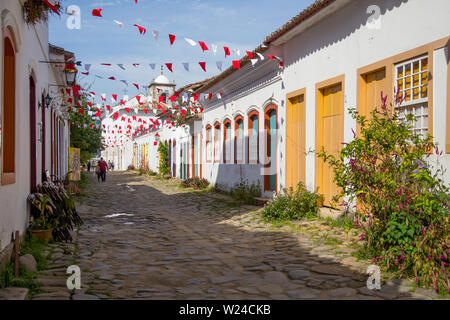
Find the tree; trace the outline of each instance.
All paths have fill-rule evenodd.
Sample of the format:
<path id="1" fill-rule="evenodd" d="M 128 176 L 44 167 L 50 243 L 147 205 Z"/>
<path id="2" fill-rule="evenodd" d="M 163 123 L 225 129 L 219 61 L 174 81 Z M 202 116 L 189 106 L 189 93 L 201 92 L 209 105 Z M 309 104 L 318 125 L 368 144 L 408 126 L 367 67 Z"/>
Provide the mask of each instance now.
<path id="1" fill-rule="evenodd" d="M 70 114 L 69 122 L 71 126 L 71 147 L 79 148 L 82 163 L 84 163 L 95 155 L 98 151 L 103 149 L 103 146 L 100 126 L 97 130 L 95 120 L 88 113 L 89 109 L 88 102 L 90 102 L 86 94 L 84 94 L 78 98 L 82 107 L 71 111 Z M 84 111 L 81 114 L 79 111 L 80 109 Z"/>

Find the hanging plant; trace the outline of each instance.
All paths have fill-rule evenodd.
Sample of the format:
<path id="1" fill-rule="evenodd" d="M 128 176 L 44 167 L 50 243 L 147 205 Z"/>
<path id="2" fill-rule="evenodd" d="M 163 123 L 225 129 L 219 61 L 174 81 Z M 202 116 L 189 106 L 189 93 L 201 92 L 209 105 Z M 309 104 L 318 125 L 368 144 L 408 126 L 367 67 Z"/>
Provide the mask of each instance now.
<path id="1" fill-rule="evenodd" d="M 48 5 L 45 1 L 41 0 L 26 0 L 22 6 L 23 15 L 24 19 L 27 24 L 36 24 L 40 22 L 46 22 L 48 19 L 48 11 L 54 12 L 52 8 L 58 13 L 62 11 L 62 8 L 59 2 L 54 5 Z"/>

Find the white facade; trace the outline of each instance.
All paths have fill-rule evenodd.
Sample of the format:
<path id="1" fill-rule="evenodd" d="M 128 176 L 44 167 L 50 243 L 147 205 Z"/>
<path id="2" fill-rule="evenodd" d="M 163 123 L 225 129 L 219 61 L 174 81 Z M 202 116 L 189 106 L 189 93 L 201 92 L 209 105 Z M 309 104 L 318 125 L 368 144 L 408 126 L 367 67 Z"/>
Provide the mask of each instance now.
<path id="1" fill-rule="evenodd" d="M 67 170 L 67 148 L 69 144 L 69 127 L 55 98 L 50 107 L 43 110 L 37 105 L 42 103 L 42 98 L 48 94 L 50 88 L 50 96 L 54 97 L 56 88 L 49 87 L 49 84 L 61 84 L 60 74 L 49 64 L 38 62 L 50 60 L 48 38 L 48 25 L 44 23 L 33 25 L 26 25 L 23 19 L 21 1 L 0 1 L 0 31 L 3 37 L 9 35 L 15 48 L 15 137 L 14 172 L 0 175 L 0 252 L 10 243 L 12 234 L 17 230 L 22 234 L 27 228 L 29 210 L 26 199 L 32 188 L 32 183 L 41 183 L 42 169 L 52 171 L 52 138 L 51 119 L 54 114 L 60 130 L 60 141 L 58 162 L 56 174 L 63 175 Z M 31 140 L 32 134 L 30 98 L 30 77 L 35 81 L 35 124 L 35 154 L 31 155 Z M 2 59 L 0 63 L 0 121 L 5 120 L 4 105 L 5 93 L 3 89 L 5 84 L 5 66 Z M 1 150 L 2 146 L 4 147 L 5 137 L 1 137 L 3 145 L 0 145 L 0 171 L 4 173 L 4 155 Z M 0 41 L 0 55 L 5 55 L 5 41 Z M 35 163 L 35 177 L 30 176 L 32 171 L 30 166 Z M 45 151 L 43 147 L 45 135 Z M 44 116 L 46 125 L 44 130 Z M 2 122 L 2 129 L 6 124 Z"/>

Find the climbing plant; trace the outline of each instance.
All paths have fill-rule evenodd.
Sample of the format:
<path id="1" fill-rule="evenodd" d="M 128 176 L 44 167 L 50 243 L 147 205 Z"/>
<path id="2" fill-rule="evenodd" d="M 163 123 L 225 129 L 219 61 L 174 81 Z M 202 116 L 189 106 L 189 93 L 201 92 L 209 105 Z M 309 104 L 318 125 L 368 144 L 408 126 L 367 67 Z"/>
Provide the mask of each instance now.
<path id="1" fill-rule="evenodd" d="M 159 155 L 160 153 L 160 158 L 159 175 L 162 177 L 170 172 L 169 155 L 169 151 L 168 144 L 166 143 L 159 143 L 158 149 Z"/>

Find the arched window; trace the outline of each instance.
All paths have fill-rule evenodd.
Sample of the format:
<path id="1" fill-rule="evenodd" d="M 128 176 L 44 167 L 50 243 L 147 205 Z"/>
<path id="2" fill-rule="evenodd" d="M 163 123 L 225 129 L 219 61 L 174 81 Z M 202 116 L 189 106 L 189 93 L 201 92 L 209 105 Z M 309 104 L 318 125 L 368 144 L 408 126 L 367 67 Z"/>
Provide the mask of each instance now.
<path id="1" fill-rule="evenodd" d="M 231 121 L 232 120 L 228 119 L 224 121 L 224 131 L 223 142 L 224 162 L 227 163 L 231 163 L 231 140 L 232 142 L 231 135 Z"/>
<path id="2" fill-rule="evenodd" d="M 0 154 L 2 173 L 1 181 L 2 185 L 15 184 L 15 115 L 16 103 L 15 99 L 16 91 L 16 50 L 14 45 L 13 36 L 8 27 L 4 32 L 3 43 L 3 72 L 2 76 L 3 88 L 3 98 L 0 116 Z"/>
<path id="3" fill-rule="evenodd" d="M 250 112 L 248 119 L 248 135 L 249 139 L 248 148 L 248 153 L 249 163 L 253 164 L 257 164 L 259 160 L 259 114 L 257 110 Z"/>
<path id="4" fill-rule="evenodd" d="M 244 163 L 244 118 L 241 116 L 237 116 L 235 119 L 235 125 L 234 146 L 235 150 L 234 155 L 234 160 L 236 164 L 240 164 Z"/>
<path id="5" fill-rule="evenodd" d="M 266 107 L 264 115 L 264 123 L 265 135 L 267 139 L 266 144 L 266 148 L 265 155 L 266 159 L 265 164 L 265 177 L 264 190 L 275 191 L 277 190 L 277 128 L 278 130 L 277 121 L 277 105 L 270 105 Z"/>
<path id="6" fill-rule="evenodd" d="M 212 135 L 212 129 L 211 125 L 207 125 L 209 126 L 206 126 L 206 161 L 207 163 L 211 163 L 212 161 L 212 142 L 213 144 Z"/>
<path id="7" fill-rule="evenodd" d="M 221 128 L 221 124 L 218 122 L 216 122 L 214 126 L 214 162 L 216 163 L 220 163 L 220 140 Z"/>

